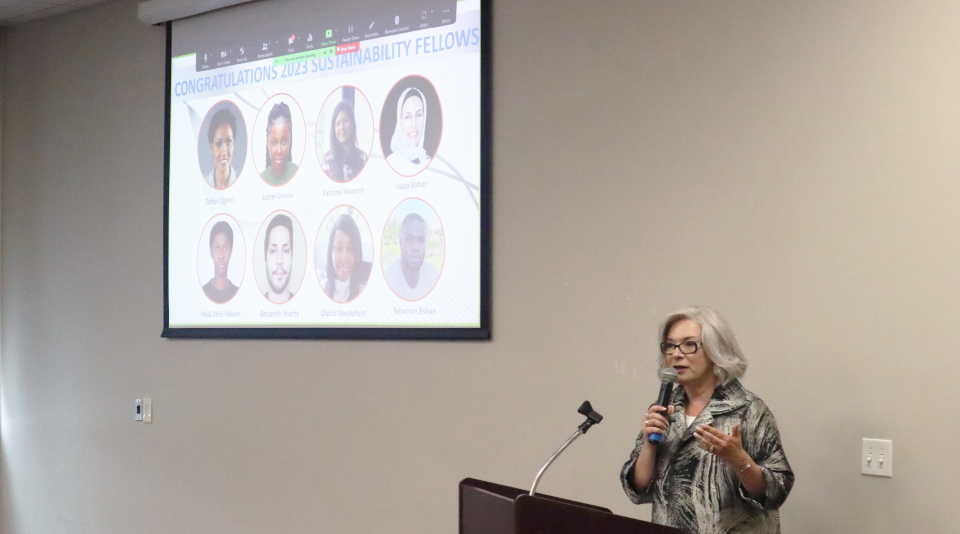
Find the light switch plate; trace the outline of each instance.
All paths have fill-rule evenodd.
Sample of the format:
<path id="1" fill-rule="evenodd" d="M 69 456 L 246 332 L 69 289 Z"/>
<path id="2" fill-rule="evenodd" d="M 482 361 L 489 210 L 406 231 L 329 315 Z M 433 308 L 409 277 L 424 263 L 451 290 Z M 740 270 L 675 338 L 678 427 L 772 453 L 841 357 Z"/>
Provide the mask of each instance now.
<path id="1" fill-rule="evenodd" d="M 861 470 L 862 474 L 886 477 L 892 477 L 893 449 L 892 440 L 884 440 L 863 438 L 862 443 Z"/>
<path id="2" fill-rule="evenodd" d="M 152 423 L 152 398 L 143 398 L 143 423 Z"/>
<path id="3" fill-rule="evenodd" d="M 143 399 L 139 398 L 135 400 L 135 421 L 143 421 Z"/>

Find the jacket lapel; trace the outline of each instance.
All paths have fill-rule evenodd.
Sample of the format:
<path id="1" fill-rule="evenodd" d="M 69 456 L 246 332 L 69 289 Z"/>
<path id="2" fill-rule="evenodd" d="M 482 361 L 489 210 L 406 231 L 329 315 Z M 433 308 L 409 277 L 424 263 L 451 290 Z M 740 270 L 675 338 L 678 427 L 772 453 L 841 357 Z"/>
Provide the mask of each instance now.
<path id="1" fill-rule="evenodd" d="M 740 409 L 748 404 L 745 391 L 737 379 L 724 386 L 717 386 L 709 402 L 689 427 L 685 428 L 681 438 L 681 445 L 689 440 L 695 439 L 693 434 L 697 427 L 706 424 L 716 427 L 714 423 L 715 419 Z M 684 409 L 686 398 L 682 386 L 675 389 L 672 400 L 676 407 L 672 423 L 686 425 Z M 725 429 L 719 428 L 719 430 L 729 433 L 733 429 Z"/>

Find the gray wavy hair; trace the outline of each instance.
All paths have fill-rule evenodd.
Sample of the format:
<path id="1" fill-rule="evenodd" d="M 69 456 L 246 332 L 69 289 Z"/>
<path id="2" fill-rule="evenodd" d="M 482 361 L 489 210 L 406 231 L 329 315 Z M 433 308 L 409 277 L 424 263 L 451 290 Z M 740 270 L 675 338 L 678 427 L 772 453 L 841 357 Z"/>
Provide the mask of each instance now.
<path id="1" fill-rule="evenodd" d="M 701 340 L 706 356 L 715 364 L 714 373 L 717 378 L 718 385 L 725 385 L 740 377 L 745 373 L 748 363 L 737 342 L 731 327 L 719 313 L 709 307 L 699 306 L 681 308 L 668 316 L 660 326 L 659 333 L 660 343 L 666 341 L 672 327 L 677 323 L 684 320 L 690 320 L 698 324 L 702 329 Z M 659 357 L 659 366 L 661 370 L 667 366 L 665 356 L 661 353 Z"/>

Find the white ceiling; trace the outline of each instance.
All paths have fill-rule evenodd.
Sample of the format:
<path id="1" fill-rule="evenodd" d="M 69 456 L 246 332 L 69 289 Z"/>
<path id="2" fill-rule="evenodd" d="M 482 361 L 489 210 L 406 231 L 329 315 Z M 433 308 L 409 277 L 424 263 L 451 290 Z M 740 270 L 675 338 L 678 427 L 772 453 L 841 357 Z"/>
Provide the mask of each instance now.
<path id="1" fill-rule="evenodd" d="M 0 25 L 13 25 L 60 14 L 79 9 L 106 1 L 107 0 L 0 0 Z"/>

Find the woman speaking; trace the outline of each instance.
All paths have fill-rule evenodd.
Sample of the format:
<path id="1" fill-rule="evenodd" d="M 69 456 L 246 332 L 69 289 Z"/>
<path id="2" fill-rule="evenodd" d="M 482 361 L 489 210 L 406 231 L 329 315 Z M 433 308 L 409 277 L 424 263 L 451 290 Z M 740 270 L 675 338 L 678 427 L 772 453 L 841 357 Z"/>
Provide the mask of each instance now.
<path id="1" fill-rule="evenodd" d="M 780 533 L 778 510 L 794 484 L 794 475 L 787 461 L 773 414 L 762 400 L 742 387 L 738 379 L 744 373 L 747 363 L 728 324 L 717 312 L 705 307 L 684 308 L 667 317 L 660 329 L 660 368 L 674 367 L 679 378 L 668 407 L 653 405 L 648 409 L 633 452 L 621 471 L 621 479 L 625 492 L 634 503 L 653 503 L 652 522 L 676 527 L 688 534 L 706 533 L 771 534 Z M 650 434 L 661 434 L 659 444 L 650 443 Z"/>

